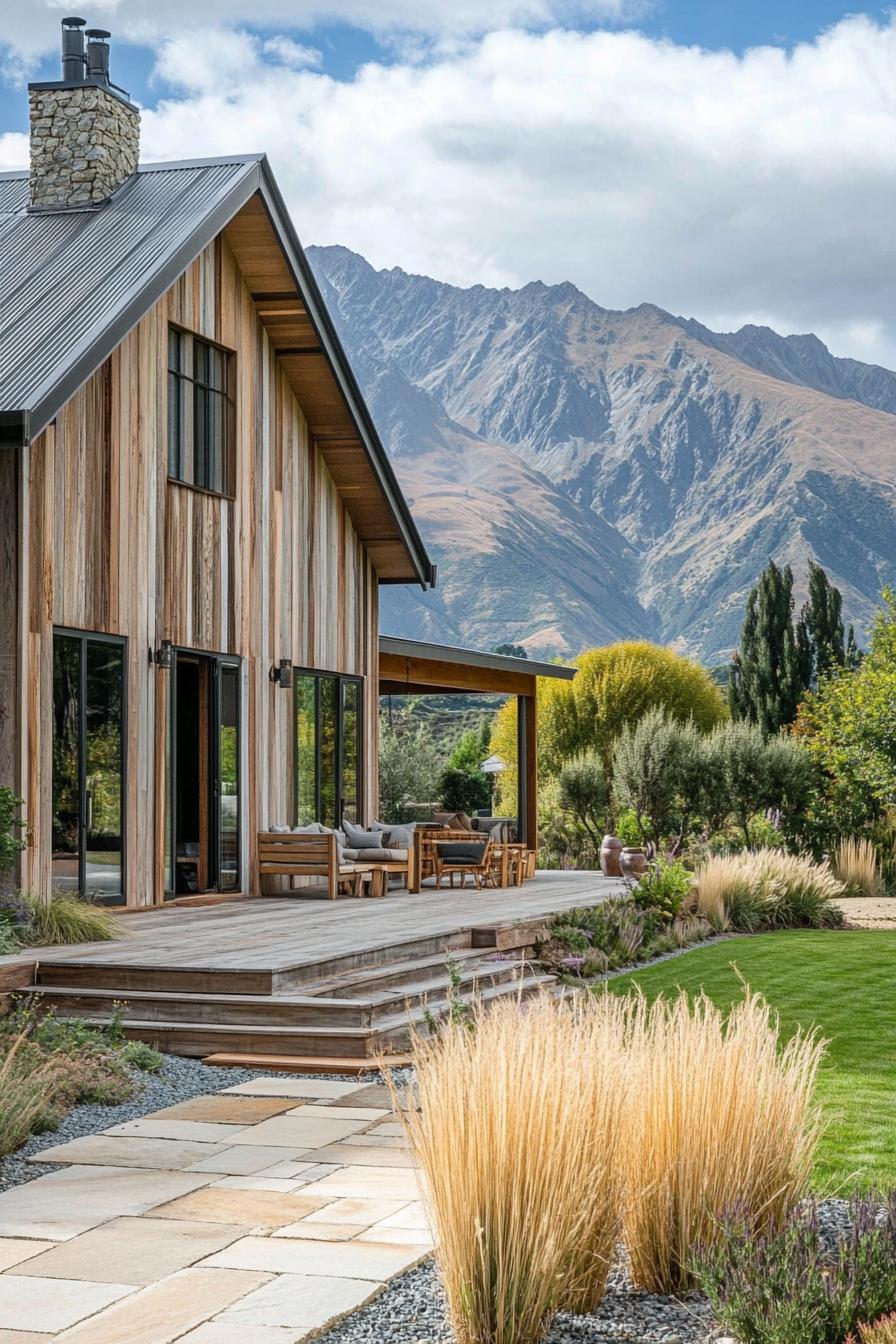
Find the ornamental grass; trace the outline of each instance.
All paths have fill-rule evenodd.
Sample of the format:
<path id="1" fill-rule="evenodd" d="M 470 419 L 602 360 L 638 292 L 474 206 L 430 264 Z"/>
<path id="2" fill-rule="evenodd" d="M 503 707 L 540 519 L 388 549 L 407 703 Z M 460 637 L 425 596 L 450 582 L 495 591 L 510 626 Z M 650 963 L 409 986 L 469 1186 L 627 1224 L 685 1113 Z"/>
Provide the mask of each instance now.
<path id="1" fill-rule="evenodd" d="M 879 857 L 873 843 L 866 837 L 842 839 L 832 859 L 832 868 L 836 877 L 847 888 L 847 894 L 853 896 L 877 897 L 883 894 Z"/>
<path id="2" fill-rule="evenodd" d="M 844 921 L 836 902 L 847 890 L 827 863 L 818 863 L 805 855 L 793 855 L 777 849 L 762 849 L 730 855 L 710 857 L 696 872 L 697 911 L 717 929 L 730 928 L 744 933 L 767 929 L 807 927 L 836 927 Z"/>
<path id="3" fill-rule="evenodd" d="M 627 1053 L 628 1097 L 622 1152 L 626 1199 L 624 1231 L 634 1282 L 647 1291 L 676 1294 L 693 1286 L 692 1255 L 695 1245 L 711 1246 L 719 1228 L 719 1217 L 733 1206 L 756 1232 L 781 1219 L 806 1190 L 820 1124 L 812 1093 L 824 1046 L 814 1034 L 797 1033 L 781 1049 L 777 1021 L 762 998 L 748 992 L 725 1018 L 708 997 L 659 999 L 649 1006 L 643 996 L 628 998 Z"/>
<path id="4" fill-rule="evenodd" d="M 501 1001 L 486 1011 L 477 1007 L 468 1023 L 453 1021 L 431 1037 L 414 1041 L 420 1106 L 402 1112 L 412 1148 L 425 1177 L 428 1204 L 451 1324 L 459 1344 L 537 1344 L 558 1309 L 591 1310 L 601 1301 L 619 1233 L 622 1196 L 620 1151 L 626 1091 L 622 1045 L 627 1003 L 607 999 L 560 1002 L 547 998 Z"/>
<path id="5" fill-rule="evenodd" d="M 870 1324 L 859 1325 L 857 1332 L 858 1344 L 896 1344 L 896 1312 L 889 1314 Z M 857 1344 L 856 1335 L 850 1335 L 850 1344 Z"/>

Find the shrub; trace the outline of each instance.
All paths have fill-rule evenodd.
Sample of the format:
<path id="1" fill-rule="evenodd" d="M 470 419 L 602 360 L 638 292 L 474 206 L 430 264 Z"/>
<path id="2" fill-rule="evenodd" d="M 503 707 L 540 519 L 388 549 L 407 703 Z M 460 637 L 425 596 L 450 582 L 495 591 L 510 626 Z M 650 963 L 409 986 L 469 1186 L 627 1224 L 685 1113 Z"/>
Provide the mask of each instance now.
<path id="1" fill-rule="evenodd" d="M 878 855 L 872 842 L 868 837 L 842 839 L 834 854 L 831 867 L 837 879 L 843 883 L 848 895 L 874 897 L 882 894 L 882 885 Z"/>
<path id="2" fill-rule="evenodd" d="M 421 725 L 414 730 L 401 732 L 392 727 L 387 716 L 381 716 L 378 763 L 379 777 L 380 814 L 385 821 L 395 823 L 407 819 L 410 810 L 414 805 L 431 804 L 436 801 L 439 774 L 443 761 L 438 748 Z M 396 720 L 406 726 L 406 715 L 395 715 Z"/>
<path id="3" fill-rule="evenodd" d="M 630 886 L 631 897 L 638 908 L 658 911 L 670 920 L 678 915 L 686 901 L 691 897 L 694 889 L 694 876 L 681 861 L 670 861 L 661 859 L 651 865 L 648 871 Z"/>
<path id="4" fill-rule="evenodd" d="M 696 872 L 697 911 L 718 929 L 727 926 L 742 932 L 753 932 L 762 929 L 808 927 L 812 928 L 837 927 L 843 923 L 843 914 L 834 902 L 844 894 L 844 889 L 827 864 L 820 864 L 807 857 L 772 849 L 708 858 Z"/>
<path id="5" fill-rule="evenodd" d="M 652 840 L 658 844 L 671 833 L 679 794 L 679 774 L 678 765 L 682 744 L 683 730 L 660 709 L 653 709 L 644 715 L 637 723 L 625 726 L 618 739 L 613 759 L 614 796 L 622 806 L 631 808 L 640 823 L 642 840 Z"/>
<path id="6" fill-rule="evenodd" d="M 121 936 L 122 926 L 113 914 L 72 893 L 54 890 L 46 900 L 33 893 L 22 893 L 21 899 L 29 914 L 29 922 L 25 932 L 25 941 L 31 946 L 52 945 L 112 940 Z"/>
<path id="7" fill-rule="evenodd" d="M 18 811 L 23 802 L 8 786 L 0 786 L 0 875 L 11 871 L 14 867 L 17 856 L 26 846 L 22 836 L 25 824 L 19 819 Z"/>
<path id="8" fill-rule="evenodd" d="M 777 1024 L 764 1000 L 748 993 L 726 1018 L 704 994 L 691 1004 L 683 992 L 675 1001 L 630 999 L 626 1068 L 631 1082 L 622 1140 L 626 1190 L 625 1237 L 635 1284 L 652 1292 L 676 1293 L 693 1286 L 693 1246 L 712 1246 L 718 1235 L 718 1218 L 734 1204 L 742 1211 L 742 1221 L 758 1233 L 784 1215 L 806 1188 L 820 1122 L 811 1097 L 823 1047 L 814 1035 L 796 1034 L 781 1048 Z"/>
<path id="9" fill-rule="evenodd" d="M 712 1244 L 696 1252 L 697 1276 L 719 1321 L 744 1344 L 841 1344 L 850 1332 L 896 1307 L 896 1202 L 891 1195 L 885 1216 L 880 1218 L 877 1200 L 852 1201 L 852 1231 L 831 1253 L 820 1232 L 815 1204 L 793 1212 L 759 1236 L 739 1215 L 724 1219 Z M 886 1342 L 886 1325 L 882 1336 L 872 1336 L 878 1344 Z"/>
<path id="10" fill-rule="evenodd" d="M 419 1097 L 402 1115 L 412 1147 L 426 1178 L 429 1210 L 438 1246 L 436 1253 L 446 1294 L 450 1321 L 459 1344 L 537 1344 L 558 1308 L 591 1309 L 600 1301 L 618 1235 L 621 1197 L 617 1153 L 625 1091 L 621 1058 L 622 1004 L 561 1003 L 545 998 L 528 1003 L 524 1014 L 516 1002 L 506 1001 L 474 1014 L 474 1029 L 451 1024 L 436 1036 L 413 1042 Z"/>
<path id="11" fill-rule="evenodd" d="M 607 810 L 609 799 L 608 785 L 599 756 L 594 752 L 585 752 L 565 763 L 559 772 L 559 804 L 574 815 L 588 835 L 593 845 L 599 848 L 604 828 L 607 824 Z"/>
<path id="12" fill-rule="evenodd" d="M 489 806 L 490 786 L 488 777 L 480 771 L 475 772 L 449 767 L 443 771 L 439 779 L 438 790 L 441 803 L 446 810 L 453 812 L 462 812 L 472 815 L 478 810 Z"/>

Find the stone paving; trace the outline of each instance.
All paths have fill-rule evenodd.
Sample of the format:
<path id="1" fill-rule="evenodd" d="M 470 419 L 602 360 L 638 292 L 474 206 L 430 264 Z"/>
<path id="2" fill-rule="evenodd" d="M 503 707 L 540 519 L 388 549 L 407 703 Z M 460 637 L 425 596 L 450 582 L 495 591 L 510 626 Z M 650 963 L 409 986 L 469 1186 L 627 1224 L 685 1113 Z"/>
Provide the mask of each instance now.
<path id="1" fill-rule="evenodd" d="M 375 1297 L 389 1281 L 430 1253 L 432 1243 L 420 1197 L 419 1179 L 384 1086 L 276 1075 L 242 1084 L 41 1152 L 33 1161 L 59 1164 L 59 1170 L 0 1193 L 0 1344 L 259 1344 L 296 1344 Z"/>

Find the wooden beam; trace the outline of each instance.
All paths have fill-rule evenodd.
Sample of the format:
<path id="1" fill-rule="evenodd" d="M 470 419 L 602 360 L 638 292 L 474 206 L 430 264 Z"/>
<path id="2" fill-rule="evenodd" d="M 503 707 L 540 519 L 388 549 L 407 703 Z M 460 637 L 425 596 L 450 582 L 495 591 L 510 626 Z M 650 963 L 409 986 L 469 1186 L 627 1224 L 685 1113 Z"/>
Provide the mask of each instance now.
<path id="1" fill-rule="evenodd" d="M 529 696 L 534 694 L 536 675 L 467 665 L 450 661 L 410 658 L 394 654 L 380 653 L 380 688 L 388 683 L 392 694 L 412 694 L 436 691 L 450 693 L 493 693 Z"/>

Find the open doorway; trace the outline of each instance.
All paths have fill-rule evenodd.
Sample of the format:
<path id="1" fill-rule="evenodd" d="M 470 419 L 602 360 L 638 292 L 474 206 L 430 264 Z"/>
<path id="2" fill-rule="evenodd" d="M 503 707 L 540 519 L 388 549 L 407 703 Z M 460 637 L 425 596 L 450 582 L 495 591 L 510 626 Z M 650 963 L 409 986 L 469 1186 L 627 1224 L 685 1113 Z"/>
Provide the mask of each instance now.
<path id="1" fill-rule="evenodd" d="M 171 669 L 171 710 L 169 756 L 169 795 L 170 859 L 166 894 L 170 896 L 239 890 L 241 873 L 240 706 L 240 660 L 184 650 L 175 651 Z"/>

